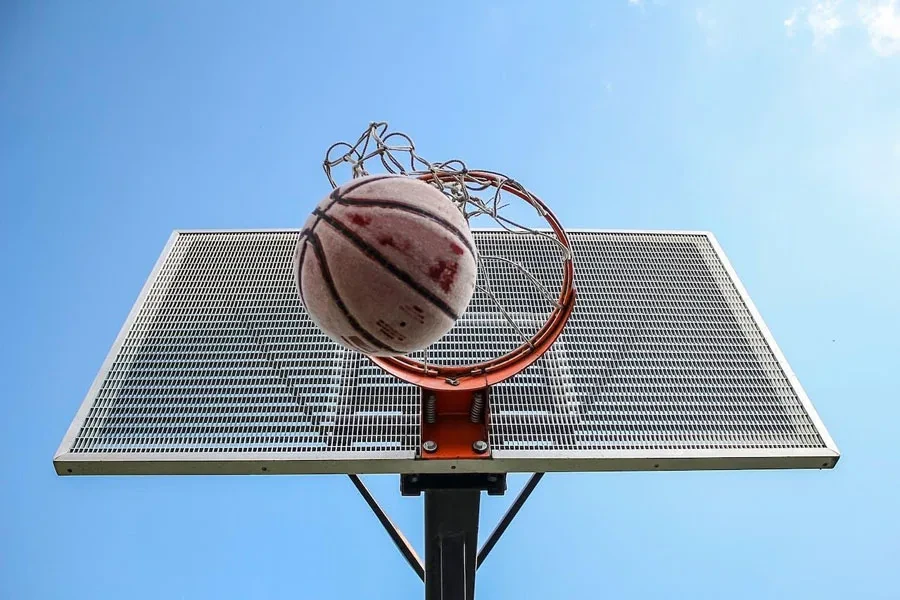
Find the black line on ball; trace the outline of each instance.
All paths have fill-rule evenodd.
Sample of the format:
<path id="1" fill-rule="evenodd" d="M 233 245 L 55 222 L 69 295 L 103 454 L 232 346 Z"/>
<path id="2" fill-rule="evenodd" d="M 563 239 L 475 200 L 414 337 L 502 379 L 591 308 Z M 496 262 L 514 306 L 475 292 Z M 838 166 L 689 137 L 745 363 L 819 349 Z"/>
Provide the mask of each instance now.
<path id="1" fill-rule="evenodd" d="M 343 196 L 367 184 L 398 176 L 390 174 L 368 176 L 364 179 L 362 178 L 348 182 L 334 189 L 329 195 L 331 202 L 324 209 L 326 212 L 335 203 L 341 200 Z"/>
<path id="2" fill-rule="evenodd" d="M 349 311 L 340 296 L 336 287 L 332 276 L 327 264 L 324 251 L 318 236 L 314 233 L 310 232 L 307 236 L 307 244 L 311 245 L 318 260 L 323 279 L 335 303 L 342 312 L 347 321 L 358 334 L 375 347 L 396 354 L 402 354 L 402 352 L 394 349 L 382 342 L 372 334 L 362 327 L 362 326 Z"/>
<path id="3" fill-rule="evenodd" d="M 382 174 L 380 175 L 369 176 L 364 180 L 352 180 L 332 190 L 328 197 L 332 200 L 323 210 L 327 211 L 336 203 L 343 199 L 343 194 L 351 192 L 366 184 L 397 176 L 390 174 Z M 298 272 L 297 283 L 301 299 L 305 306 L 305 301 L 302 290 L 302 270 L 303 260 L 305 256 L 306 245 L 304 244 L 298 264 Z M 316 220 L 309 228 L 302 231 L 298 240 L 298 244 L 306 236 L 313 233 L 318 225 L 321 221 L 321 217 L 317 216 Z"/>
<path id="4" fill-rule="evenodd" d="M 303 243 L 301 250 L 300 256 L 297 262 L 295 275 L 296 275 L 297 288 L 301 301 L 305 308 L 306 302 L 303 294 L 302 283 L 302 275 L 307 246 L 308 246 L 308 238 L 311 234 L 311 230 L 302 230 L 297 243 Z"/>
<path id="5" fill-rule="evenodd" d="M 422 296 L 449 317 L 455 321 L 458 317 L 450 306 L 439 297 L 418 282 L 410 275 L 393 264 L 386 257 L 338 220 L 317 208 L 314 212 L 340 233 L 366 255 L 404 283 Z"/>
<path id="6" fill-rule="evenodd" d="M 474 256 L 478 255 L 464 234 L 451 222 L 424 209 L 397 201 L 365 198 L 354 198 L 350 199 L 342 197 L 335 202 L 345 206 L 363 206 L 390 209 L 417 215 L 433 222 L 443 227 L 457 238 L 469 251 Z"/>

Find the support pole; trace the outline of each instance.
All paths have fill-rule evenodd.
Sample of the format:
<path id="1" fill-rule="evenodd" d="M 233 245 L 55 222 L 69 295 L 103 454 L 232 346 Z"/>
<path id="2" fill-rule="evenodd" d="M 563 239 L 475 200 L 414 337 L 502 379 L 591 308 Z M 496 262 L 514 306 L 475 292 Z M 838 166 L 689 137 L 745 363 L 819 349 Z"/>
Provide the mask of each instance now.
<path id="1" fill-rule="evenodd" d="M 474 595 L 479 512 L 481 491 L 469 489 L 431 489 L 425 491 L 424 509 L 425 517 L 425 600 L 474 600 Z"/>

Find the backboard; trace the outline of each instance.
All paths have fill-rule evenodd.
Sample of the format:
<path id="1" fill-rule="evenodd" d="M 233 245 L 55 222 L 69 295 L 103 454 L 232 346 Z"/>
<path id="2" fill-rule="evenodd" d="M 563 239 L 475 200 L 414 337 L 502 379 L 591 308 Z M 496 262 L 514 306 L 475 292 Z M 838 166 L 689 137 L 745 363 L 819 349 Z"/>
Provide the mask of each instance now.
<path id="1" fill-rule="evenodd" d="M 834 467 L 840 455 L 837 449 L 713 235 L 702 232 L 568 230 L 576 264 L 577 304 L 565 331 L 549 351 L 526 371 L 490 390 L 489 460 L 419 461 L 421 408 L 420 390 L 383 372 L 365 357 L 330 342 L 307 317 L 294 289 L 291 266 L 298 230 L 236 231 L 176 231 L 171 237 L 66 434 L 53 462 L 59 475 L 122 474 L 429 473 L 659 470 Z M 509 324 L 482 309 L 486 299 L 477 295 L 454 329 L 431 350 L 431 361 L 472 362 L 519 343 Z M 501 230 L 475 230 L 478 249 L 513 257 L 539 278 L 557 263 L 537 237 L 525 237 Z M 521 321 L 542 321 L 546 306 L 533 297 L 534 289 L 509 276 L 492 290 Z"/>

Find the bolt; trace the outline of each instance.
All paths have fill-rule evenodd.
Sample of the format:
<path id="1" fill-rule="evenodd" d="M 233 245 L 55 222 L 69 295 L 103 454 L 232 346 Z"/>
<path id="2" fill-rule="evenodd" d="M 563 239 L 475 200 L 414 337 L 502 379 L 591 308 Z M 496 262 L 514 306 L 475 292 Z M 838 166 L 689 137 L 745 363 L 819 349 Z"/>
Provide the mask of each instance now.
<path id="1" fill-rule="evenodd" d="M 488 475 L 487 477 L 487 481 L 490 483 L 495 483 L 498 481 L 498 477 L 495 475 Z"/>
<path id="2" fill-rule="evenodd" d="M 438 447 L 436 442 L 430 440 L 426 440 L 428 441 L 423 442 L 422 447 L 425 452 L 432 453 L 436 451 Z"/>
<path id="3" fill-rule="evenodd" d="M 486 452 L 488 448 L 488 443 L 482 440 L 479 440 L 474 442 L 472 446 L 474 451 L 477 453 L 482 454 Z"/>

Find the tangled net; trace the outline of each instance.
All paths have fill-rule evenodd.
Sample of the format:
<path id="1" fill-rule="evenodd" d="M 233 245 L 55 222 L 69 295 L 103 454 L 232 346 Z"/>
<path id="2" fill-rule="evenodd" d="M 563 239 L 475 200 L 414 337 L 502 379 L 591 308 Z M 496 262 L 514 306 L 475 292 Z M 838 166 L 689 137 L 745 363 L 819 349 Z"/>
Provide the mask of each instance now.
<path id="1" fill-rule="evenodd" d="M 502 229 L 512 234 L 537 236 L 557 249 L 560 261 L 564 262 L 572 259 L 571 250 L 561 243 L 554 231 L 531 228 L 512 219 L 504 212 L 515 200 L 531 206 L 541 218 L 546 218 L 547 212 L 540 201 L 520 183 L 502 173 L 482 170 L 470 170 L 462 160 L 454 159 L 442 162 L 430 162 L 419 154 L 412 139 L 403 132 L 389 131 L 387 122 L 372 122 L 355 143 L 337 142 L 328 148 L 322 167 L 333 189 L 340 185 L 335 179 L 335 170 L 349 166 L 352 179 L 375 173 L 373 165 L 381 172 L 418 178 L 436 187 L 459 209 L 471 227 L 473 220 L 485 217 L 490 218 Z M 533 322 L 533 316 L 514 318 L 491 286 L 491 271 L 497 277 L 497 269 L 488 267 L 493 263 L 504 265 L 523 275 L 534 287 L 546 302 L 548 311 L 561 308 L 558 297 L 541 279 L 520 263 L 508 257 L 479 251 L 477 256 L 478 266 L 476 290 L 493 303 L 496 309 L 517 334 L 523 344 L 530 345 L 532 336 L 540 325 Z M 426 371 L 429 358 L 427 349 L 424 355 Z"/>

